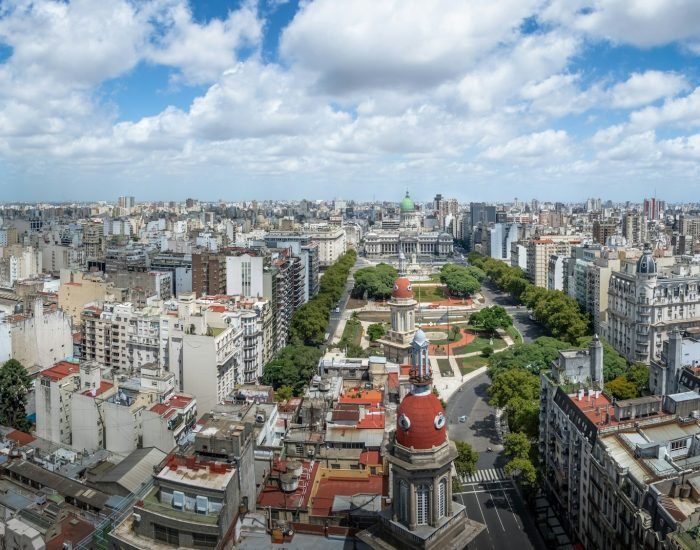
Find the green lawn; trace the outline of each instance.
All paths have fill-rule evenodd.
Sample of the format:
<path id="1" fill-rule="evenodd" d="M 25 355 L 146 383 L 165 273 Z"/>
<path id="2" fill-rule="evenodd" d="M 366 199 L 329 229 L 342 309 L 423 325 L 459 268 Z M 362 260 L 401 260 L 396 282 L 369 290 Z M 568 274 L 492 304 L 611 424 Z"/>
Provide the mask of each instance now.
<path id="1" fill-rule="evenodd" d="M 362 321 L 375 322 L 390 322 L 390 315 L 389 311 L 385 312 L 369 311 L 358 312 L 357 318 Z"/>
<path id="2" fill-rule="evenodd" d="M 361 345 L 361 341 L 363 330 L 361 323 L 358 321 L 348 320 L 346 324 L 343 332 L 342 339 L 352 344 L 359 346 Z"/>
<path id="3" fill-rule="evenodd" d="M 516 344 L 521 343 L 523 343 L 523 339 L 521 335 L 517 329 L 513 326 L 511 326 L 506 329 L 506 331 L 508 334 Z"/>
<path id="4" fill-rule="evenodd" d="M 432 282 L 439 283 L 441 282 L 440 279 L 441 274 L 439 273 L 435 273 L 430 275 L 430 279 Z"/>
<path id="5" fill-rule="evenodd" d="M 461 355 L 481 351 L 484 347 L 489 346 L 493 347 L 494 350 L 503 349 L 506 345 L 502 339 L 495 337 L 493 340 L 493 344 L 490 344 L 490 339 L 481 335 L 477 335 L 475 339 L 471 343 L 453 350 L 454 355 Z"/>
<path id="6" fill-rule="evenodd" d="M 421 302 L 429 302 L 442 301 L 446 299 L 442 286 L 427 286 L 413 285 L 413 294 L 415 299 Z"/>
<path id="7" fill-rule="evenodd" d="M 448 359 L 437 359 L 438 366 L 443 377 L 448 377 L 454 376 L 453 371 Z"/>
<path id="8" fill-rule="evenodd" d="M 480 356 L 474 356 L 458 359 L 458 361 L 460 364 L 460 369 L 463 375 L 471 372 L 483 366 L 487 365 L 488 359 Z"/>

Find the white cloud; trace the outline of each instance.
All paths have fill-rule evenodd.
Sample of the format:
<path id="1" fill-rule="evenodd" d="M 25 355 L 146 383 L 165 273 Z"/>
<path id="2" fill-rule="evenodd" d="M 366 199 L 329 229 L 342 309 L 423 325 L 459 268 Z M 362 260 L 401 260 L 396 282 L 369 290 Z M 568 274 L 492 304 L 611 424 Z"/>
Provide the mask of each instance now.
<path id="1" fill-rule="evenodd" d="M 569 138 L 566 132 L 562 130 L 547 130 L 545 131 L 517 137 L 502 145 L 493 146 L 485 150 L 481 156 L 486 159 L 492 160 L 523 161 L 538 160 L 545 156 L 549 162 L 569 154 Z"/>
<path id="2" fill-rule="evenodd" d="M 672 99 L 668 99 L 659 107 L 650 106 L 630 114 L 630 125 L 636 129 L 654 129 L 661 126 L 680 124 L 686 126 L 695 126 L 700 124 L 700 86 L 685 96 Z"/>
<path id="3" fill-rule="evenodd" d="M 517 27 L 541 1 L 537 0 L 505 0 L 483 3 L 466 3 L 461 0 L 402 0 L 337 2 L 333 0 L 316 0 L 305 5 L 284 32 L 281 41 L 281 52 L 286 59 L 317 76 L 322 89 L 339 94 L 348 91 L 399 86 L 408 89 L 422 89 L 458 77 L 497 45 L 511 43 L 517 36 Z"/>
<path id="4" fill-rule="evenodd" d="M 236 10 L 230 12 L 225 20 L 213 19 L 205 24 L 196 23 L 187 4 L 178 2 L 158 16 L 157 20 L 160 27 L 160 35 L 153 41 L 146 57 L 154 62 L 179 68 L 186 82 L 193 84 L 210 83 L 216 81 L 224 71 L 235 66 L 237 59 L 237 51 L 245 47 L 258 47 L 262 34 L 262 21 L 257 18 L 255 4 L 247 4 Z"/>
<path id="5" fill-rule="evenodd" d="M 616 43 L 625 43 L 643 47 L 651 47 L 700 37 L 700 3 L 695 0 L 552 0 L 542 14 L 543 20 L 565 25 L 576 31 L 584 32 L 597 38 L 604 38 Z"/>
<path id="6" fill-rule="evenodd" d="M 633 73 L 627 81 L 616 84 L 609 91 L 611 103 L 613 107 L 628 109 L 642 106 L 653 102 L 659 99 L 674 96 L 688 87 L 687 79 L 683 76 L 675 73 L 669 73 L 652 70 L 642 73 Z"/>

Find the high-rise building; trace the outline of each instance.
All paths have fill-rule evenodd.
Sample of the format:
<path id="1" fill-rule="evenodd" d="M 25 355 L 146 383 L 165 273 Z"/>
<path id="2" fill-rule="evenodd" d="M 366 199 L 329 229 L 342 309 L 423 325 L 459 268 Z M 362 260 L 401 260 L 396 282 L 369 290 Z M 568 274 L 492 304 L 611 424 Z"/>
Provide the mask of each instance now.
<path id="1" fill-rule="evenodd" d="M 207 249 L 198 249 L 192 252 L 192 290 L 198 297 L 206 295 L 221 295 L 226 293 L 226 256 L 222 254 L 212 252 Z"/>
<path id="2" fill-rule="evenodd" d="M 608 244 L 608 238 L 619 233 L 619 225 L 617 221 L 603 221 L 595 220 L 593 223 L 593 238 L 595 242 L 604 245 Z"/>
<path id="3" fill-rule="evenodd" d="M 626 239 L 629 246 L 639 246 L 643 244 L 647 241 L 647 218 L 644 214 L 628 213 L 623 217 L 622 228 L 623 235 Z"/>

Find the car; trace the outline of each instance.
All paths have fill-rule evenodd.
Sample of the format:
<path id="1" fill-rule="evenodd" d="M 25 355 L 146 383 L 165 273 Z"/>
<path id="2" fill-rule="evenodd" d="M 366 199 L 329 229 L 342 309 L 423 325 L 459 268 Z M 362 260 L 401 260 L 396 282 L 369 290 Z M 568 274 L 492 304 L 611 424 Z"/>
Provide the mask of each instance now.
<path id="1" fill-rule="evenodd" d="M 335 308 L 335 313 L 340 313 L 340 308 L 338 307 Z"/>
<path id="2" fill-rule="evenodd" d="M 467 416 L 465 415 L 463 415 L 458 418 L 458 419 L 460 423 L 462 423 L 466 422 L 467 418 Z"/>

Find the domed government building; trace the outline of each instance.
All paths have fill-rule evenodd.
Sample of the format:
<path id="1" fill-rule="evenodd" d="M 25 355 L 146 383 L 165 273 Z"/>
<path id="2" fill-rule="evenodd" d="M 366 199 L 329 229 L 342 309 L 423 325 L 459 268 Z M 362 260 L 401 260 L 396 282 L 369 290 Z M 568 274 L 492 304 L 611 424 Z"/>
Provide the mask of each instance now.
<path id="1" fill-rule="evenodd" d="M 445 232 L 425 230 L 423 222 L 423 214 L 417 208 L 407 191 L 399 207 L 400 215 L 397 228 L 394 221 L 382 221 L 381 228 L 373 229 L 364 236 L 364 251 L 366 256 L 372 258 L 379 258 L 398 257 L 401 251 L 408 256 L 415 255 L 417 259 L 437 258 L 446 258 L 452 255 L 454 251 L 454 241 L 452 235 Z"/>

